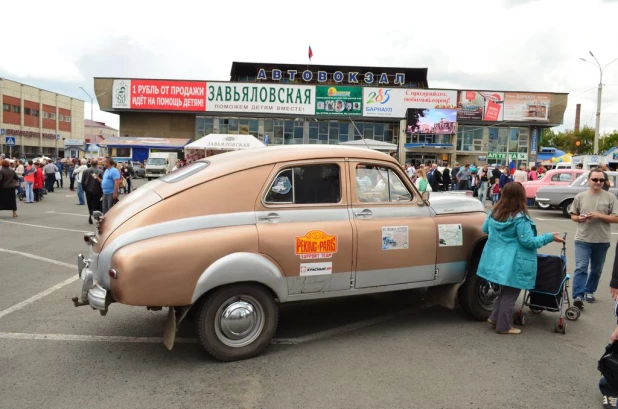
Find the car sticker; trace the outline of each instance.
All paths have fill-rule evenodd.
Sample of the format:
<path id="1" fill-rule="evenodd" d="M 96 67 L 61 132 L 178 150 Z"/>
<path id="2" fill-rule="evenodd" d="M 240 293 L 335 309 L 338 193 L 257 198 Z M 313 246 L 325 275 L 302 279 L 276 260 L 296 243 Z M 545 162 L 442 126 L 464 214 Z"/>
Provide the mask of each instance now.
<path id="1" fill-rule="evenodd" d="M 389 250 L 408 249 L 409 245 L 409 241 L 408 226 L 382 226 L 382 250 Z"/>
<path id="2" fill-rule="evenodd" d="M 338 246 L 337 236 L 328 234 L 320 230 L 313 230 L 302 236 L 295 236 L 295 254 L 300 256 L 301 259 L 316 259 L 331 258 L 333 254 L 337 252 Z"/>
<path id="3" fill-rule="evenodd" d="M 438 224 L 439 240 L 439 247 L 456 246 L 463 246 L 463 237 L 461 224 Z"/>
<path id="4" fill-rule="evenodd" d="M 277 177 L 271 189 L 272 192 L 275 193 L 283 195 L 289 193 L 292 187 L 291 183 L 288 177 L 286 176 L 280 176 L 278 177 Z"/>
<path id="5" fill-rule="evenodd" d="M 317 263 L 300 263 L 300 276 L 325 275 L 332 274 L 332 262 L 321 262 Z"/>

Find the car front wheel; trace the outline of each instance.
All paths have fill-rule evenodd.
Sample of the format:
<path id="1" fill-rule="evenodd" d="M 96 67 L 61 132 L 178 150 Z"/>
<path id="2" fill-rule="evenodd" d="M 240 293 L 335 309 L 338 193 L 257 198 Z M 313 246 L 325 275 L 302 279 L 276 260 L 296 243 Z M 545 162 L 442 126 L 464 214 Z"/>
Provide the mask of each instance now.
<path id="1" fill-rule="evenodd" d="M 278 322 L 278 308 L 271 294 L 262 286 L 242 283 L 223 287 L 208 295 L 198 304 L 197 315 L 197 332 L 200 344 L 213 357 L 222 361 L 234 361 L 250 358 L 259 354 L 270 342 L 275 333 Z"/>
<path id="2" fill-rule="evenodd" d="M 568 218 L 572 217 L 571 216 L 569 210 L 570 207 L 573 201 L 574 200 L 566 200 L 562 205 L 562 211 L 564 216 Z"/>
<path id="3" fill-rule="evenodd" d="M 501 290 L 501 286 L 490 282 L 480 277 L 476 274 L 479 260 L 475 260 L 470 267 L 466 280 L 460 288 L 458 293 L 459 303 L 463 311 L 473 318 L 480 321 L 484 321 L 488 319 L 494 307 L 497 298 Z"/>

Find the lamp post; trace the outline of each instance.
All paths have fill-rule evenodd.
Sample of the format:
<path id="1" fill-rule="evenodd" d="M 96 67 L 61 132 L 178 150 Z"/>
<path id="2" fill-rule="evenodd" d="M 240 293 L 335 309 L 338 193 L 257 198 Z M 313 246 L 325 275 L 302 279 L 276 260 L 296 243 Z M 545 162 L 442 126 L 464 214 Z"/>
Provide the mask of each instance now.
<path id="1" fill-rule="evenodd" d="M 91 112 L 90 121 L 91 119 L 90 128 L 90 134 L 92 137 L 93 131 L 92 133 L 93 117 L 93 98 L 84 88 L 80 86 L 79 88 L 90 98 L 91 102 Z M 95 138 L 95 144 L 96 142 L 96 136 Z"/>
<path id="2" fill-rule="evenodd" d="M 593 65 L 599 69 L 600 77 L 598 87 L 597 99 L 596 122 L 595 128 L 594 147 L 594 154 L 598 156 L 598 147 L 600 127 L 601 104 L 602 100 L 602 87 L 603 89 L 602 79 L 605 68 L 614 62 L 618 60 L 617 58 L 611 61 L 604 66 L 601 65 L 601 64 L 592 52 L 593 51 L 589 51 L 589 54 L 595 59 L 595 63 L 592 62 L 583 58 L 579 59 L 583 61 L 589 63 Z"/>

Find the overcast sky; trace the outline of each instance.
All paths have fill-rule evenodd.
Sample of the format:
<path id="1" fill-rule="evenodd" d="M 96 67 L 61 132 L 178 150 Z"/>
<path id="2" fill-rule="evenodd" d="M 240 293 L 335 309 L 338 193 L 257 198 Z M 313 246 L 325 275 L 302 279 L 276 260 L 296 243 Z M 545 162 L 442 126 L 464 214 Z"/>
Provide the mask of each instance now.
<path id="1" fill-rule="evenodd" d="M 152 2 L 145 6 L 132 0 L 97 2 L 90 11 L 84 2 L 63 0 L 49 1 L 32 0 L 27 2 L 3 2 L 0 30 L 5 35 L 0 50 L 0 76 L 70 96 L 86 100 L 86 118 L 90 117 L 90 101 L 78 87 L 83 86 L 92 96 L 94 76 L 216 80 L 228 80 L 232 61 L 296 63 L 307 63 L 308 44 L 312 46 L 314 64 L 410 67 L 427 67 L 430 88 L 441 88 L 566 92 L 570 95 L 564 127 L 573 128 L 576 103 L 582 103 L 582 124 L 594 127 L 599 70 L 578 57 L 594 61 L 587 51 L 592 51 L 603 65 L 618 57 L 618 35 L 615 30 L 618 0 L 491 0 L 410 2 L 383 0 L 379 2 L 342 2 L 316 0 L 309 2 L 235 0 L 228 2 L 183 1 L 166 2 L 164 8 Z M 609 132 L 618 128 L 618 60 L 604 71 L 601 129 Z M 100 112 L 95 104 L 94 118 L 117 128 L 119 121 L 116 115 Z"/>

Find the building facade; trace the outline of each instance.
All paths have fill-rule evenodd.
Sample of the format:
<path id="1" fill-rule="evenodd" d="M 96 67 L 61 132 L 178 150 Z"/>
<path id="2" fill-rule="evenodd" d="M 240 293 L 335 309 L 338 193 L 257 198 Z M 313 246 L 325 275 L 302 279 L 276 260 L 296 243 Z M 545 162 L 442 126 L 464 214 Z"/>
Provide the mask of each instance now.
<path id="1" fill-rule="evenodd" d="M 42 154 L 52 157 L 64 157 L 65 141 L 74 141 L 83 144 L 84 138 L 83 120 L 84 116 L 84 101 L 5 79 L 0 78 L 0 99 L 2 106 L 0 113 L 0 151 L 8 155 L 30 158 Z"/>
<path id="2" fill-rule="evenodd" d="M 474 90 L 428 89 L 426 68 L 403 68 L 242 63 L 233 62 L 229 82 L 104 78 L 95 78 L 95 88 L 101 109 L 120 115 L 120 134 L 145 137 L 197 139 L 210 133 L 235 134 L 252 134 L 269 145 L 304 144 L 333 144 L 366 138 L 395 144 L 400 162 L 454 162 L 467 160 L 474 163 L 506 163 L 511 159 L 519 164 L 535 162 L 544 129 L 562 124 L 568 94 Z"/>

